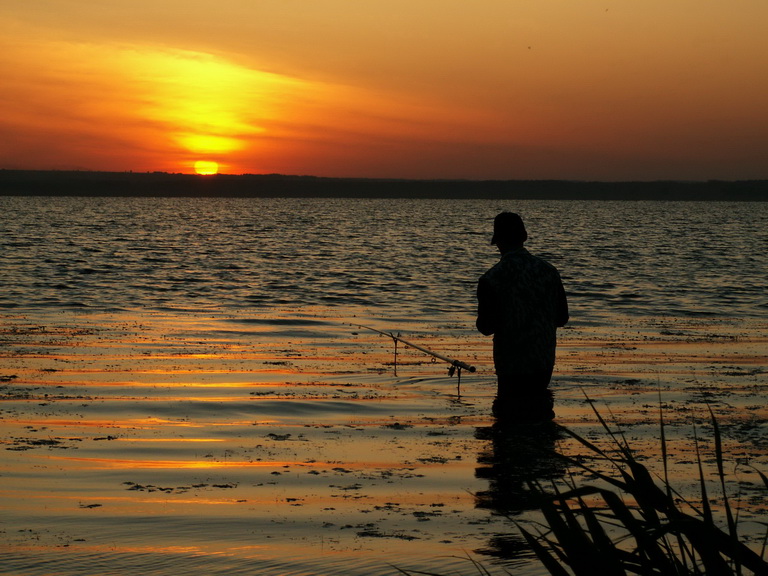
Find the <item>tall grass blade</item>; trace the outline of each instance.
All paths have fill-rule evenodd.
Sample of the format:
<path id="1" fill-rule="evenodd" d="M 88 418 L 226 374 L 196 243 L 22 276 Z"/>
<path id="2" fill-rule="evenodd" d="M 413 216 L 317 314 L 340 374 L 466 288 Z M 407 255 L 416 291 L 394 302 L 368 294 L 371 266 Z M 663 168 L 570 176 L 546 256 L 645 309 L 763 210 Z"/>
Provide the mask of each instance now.
<path id="1" fill-rule="evenodd" d="M 578 486 L 573 476 L 553 485 L 554 493 L 546 494 L 538 482 L 528 482 L 529 488 L 540 496 L 540 507 L 550 532 L 536 536 L 518 526 L 536 555 L 552 575 L 561 576 L 571 573 L 577 576 L 625 574 L 672 576 L 737 576 L 748 570 L 754 575 L 768 576 L 768 563 L 764 559 L 768 542 L 767 532 L 759 553 L 738 540 L 738 516 L 734 516 L 734 505 L 726 494 L 726 479 L 721 430 L 711 408 L 717 472 L 723 492 L 724 512 L 728 519 L 728 530 L 721 529 L 715 523 L 713 508 L 710 502 L 697 428 L 694 423 L 694 444 L 697 462 L 701 504 L 698 508 L 677 493 L 670 483 L 670 457 L 662 405 L 660 396 L 659 405 L 664 488 L 658 485 L 658 479 L 634 455 L 623 434 L 613 432 L 603 417 L 592 407 L 600 423 L 615 444 L 612 450 L 600 448 L 571 430 L 561 429 L 592 452 L 596 459 L 612 464 L 618 473 L 613 478 L 574 458 L 564 457 L 567 461 L 608 484 L 610 488 L 591 486 Z M 767 490 L 768 476 L 757 470 Z M 616 492 L 615 487 L 632 498 L 627 500 Z M 561 490 L 563 482 L 569 489 Z"/>
<path id="2" fill-rule="evenodd" d="M 644 564 L 660 568 L 663 574 L 676 574 L 674 563 L 666 552 L 659 544 L 657 537 L 650 532 L 632 513 L 630 509 L 618 495 L 609 491 L 604 491 L 602 494 L 605 501 L 617 518 L 634 538 L 637 544 L 637 550 Z"/>
<path id="3" fill-rule="evenodd" d="M 667 497 L 670 503 L 674 503 L 672 486 L 669 477 L 669 469 L 668 454 L 666 438 L 666 431 L 663 412 L 663 403 L 661 395 L 661 390 L 659 390 L 659 409 L 660 437 L 664 478 L 664 483 L 666 490 Z M 690 557 L 688 545 L 680 534 L 675 534 L 674 537 L 676 541 L 680 556 L 677 563 L 679 568 L 684 572 L 687 572 L 688 558 Z M 667 544 L 668 555 L 673 557 L 669 544 Z"/>
<path id="4" fill-rule="evenodd" d="M 617 465 L 616 459 L 611 456 L 591 442 L 577 433 L 567 428 L 562 427 L 561 430 L 578 441 L 579 442 L 594 453 L 600 456 L 615 465 Z"/>
<path id="5" fill-rule="evenodd" d="M 587 399 L 593 412 L 602 426 L 626 459 L 631 459 L 631 453 L 625 439 L 622 437 L 623 442 L 619 440 L 598 411 L 591 400 L 587 396 Z"/>
<path id="6" fill-rule="evenodd" d="M 411 576 L 415 575 L 426 576 L 444 576 L 438 573 L 419 571 L 407 571 L 400 568 L 396 566 L 391 567 L 396 570 L 405 576 Z"/>
<path id="7" fill-rule="evenodd" d="M 423 576 L 446 576 L 439 573 L 415 570 L 411 571 L 405 570 L 396 566 L 390 566 L 405 576 L 412 576 L 416 575 Z M 465 557 L 456 557 L 458 558 L 465 559 L 471 563 L 475 568 L 480 576 L 492 576 L 491 572 L 477 561 L 468 555 Z"/>
<path id="8" fill-rule="evenodd" d="M 584 519 L 597 552 L 602 556 L 604 563 L 608 564 L 611 568 L 611 573 L 623 575 L 627 573 L 622 569 L 622 564 L 619 555 L 618 550 L 606 533 L 593 510 L 592 510 L 580 496 L 577 500 L 579 505 L 581 515 Z"/>
<path id="9" fill-rule="evenodd" d="M 539 540 L 519 525 L 517 526 L 528 544 L 533 550 L 537 557 L 552 576 L 570 576 L 569 574 L 553 556 L 548 551 L 539 541 Z"/>
<path id="10" fill-rule="evenodd" d="M 753 468 L 760 476 L 762 479 L 766 487 L 767 490 L 768 488 L 768 476 L 767 476 L 759 470 Z"/>
<path id="11" fill-rule="evenodd" d="M 738 542 L 737 524 L 734 518 L 727 494 L 725 479 L 725 475 L 723 463 L 723 457 L 721 435 L 717 420 L 710 405 L 708 407 L 713 427 L 715 446 L 715 452 L 717 468 L 721 486 L 729 533 L 735 544 Z M 737 563 L 737 574 L 741 572 Z"/>
<path id="12" fill-rule="evenodd" d="M 703 469 L 702 459 L 700 452 L 697 431 L 694 423 L 694 443 L 699 475 L 702 505 L 702 513 L 704 521 L 709 527 L 714 527 L 714 522 L 711 507 L 709 501 Z"/>
<path id="13" fill-rule="evenodd" d="M 481 576 L 491 576 L 490 571 L 468 555 L 466 557 L 473 565 Z"/>
<path id="14" fill-rule="evenodd" d="M 664 482 L 667 492 L 667 497 L 672 501 L 671 486 L 669 481 L 668 468 L 668 456 L 663 413 L 663 406 L 661 396 L 661 391 L 659 391 L 659 410 L 660 432 L 661 451 L 664 476 Z"/>

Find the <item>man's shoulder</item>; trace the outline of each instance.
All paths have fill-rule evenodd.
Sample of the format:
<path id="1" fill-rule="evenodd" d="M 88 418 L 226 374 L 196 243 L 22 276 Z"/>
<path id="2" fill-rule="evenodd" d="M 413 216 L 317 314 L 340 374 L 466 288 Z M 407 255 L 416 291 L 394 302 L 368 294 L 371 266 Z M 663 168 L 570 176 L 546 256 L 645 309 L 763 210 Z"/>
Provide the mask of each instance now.
<path id="1" fill-rule="evenodd" d="M 540 256 L 533 254 L 526 249 L 522 248 L 507 255 L 497 264 L 502 265 L 506 263 L 511 266 L 539 268 L 547 268 L 545 269 L 556 271 L 556 267 Z"/>
<path id="2" fill-rule="evenodd" d="M 492 266 L 481 275 L 479 279 L 480 282 L 485 282 L 490 281 L 494 277 L 499 274 L 501 270 L 505 269 L 504 263 L 502 259 Z"/>
<path id="3" fill-rule="evenodd" d="M 532 255 L 530 256 L 537 261 L 537 265 L 543 268 L 545 268 L 553 272 L 557 273 L 557 268 L 552 264 L 548 261 L 541 257 Z"/>
<path id="4" fill-rule="evenodd" d="M 519 254 L 520 259 L 526 262 L 527 266 L 535 267 L 559 274 L 557 268 L 547 260 L 540 256 L 532 254 L 527 250 L 525 250 Z"/>
<path id="5" fill-rule="evenodd" d="M 501 276 L 505 276 L 510 273 L 515 274 L 533 274 L 537 276 L 552 276 L 559 277 L 559 272 L 555 266 L 543 258 L 535 255 L 525 249 L 521 249 L 506 254 L 493 266 L 490 268 L 480 277 L 480 281 L 491 281 L 495 278 Z"/>

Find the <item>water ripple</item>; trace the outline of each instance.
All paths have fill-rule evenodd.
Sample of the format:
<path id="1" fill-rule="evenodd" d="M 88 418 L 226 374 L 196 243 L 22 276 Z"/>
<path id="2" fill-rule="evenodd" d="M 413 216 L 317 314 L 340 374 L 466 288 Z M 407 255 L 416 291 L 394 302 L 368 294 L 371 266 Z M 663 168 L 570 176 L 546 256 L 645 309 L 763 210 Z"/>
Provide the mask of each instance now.
<path id="1" fill-rule="evenodd" d="M 768 238 L 768 207 L 761 203 L 519 201 L 426 200 L 57 198 L 2 197 L 0 207 L 8 217 L 0 244 L 0 264 L 6 289 L 0 295 L 0 307 L 73 307 L 95 309 L 191 310 L 212 308 L 238 310 L 329 305 L 370 307 L 387 316 L 405 311 L 418 316 L 426 309 L 455 310 L 458 317 L 471 317 L 475 307 L 474 288 L 477 277 L 498 258 L 487 237 L 493 216 L 500 208 L 521 211 L 530 230 L 529 248 L 560 267 L 576 316 L 593 320 L 619 312 L 630 316 L 701 315 L 757 316 L 764 314 L 768 259 L 764 247 Z"/>

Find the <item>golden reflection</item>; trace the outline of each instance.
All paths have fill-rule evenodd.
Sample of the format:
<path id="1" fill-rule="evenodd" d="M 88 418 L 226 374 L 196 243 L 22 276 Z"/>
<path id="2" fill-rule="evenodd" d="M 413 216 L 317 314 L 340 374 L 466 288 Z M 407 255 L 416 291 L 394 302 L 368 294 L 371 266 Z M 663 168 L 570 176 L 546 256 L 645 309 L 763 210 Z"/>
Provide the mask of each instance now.
<path id="1" fill-rule="evenodd" d="M 95 469 L 208 469 L 231 468 L 284 468 L 292 466 L 314 468 L 332 466 L 328 463 L 314 462 L 309 463 L 305 462 L 298 463 L 293 461 L 236 461 L 232 460 L 222 461 L 174 460 L 129 460 L 105 458 L 63 457 L 51 456 L 50 460 L 58 460 L 93 464 Z"/>
<path id="2" fill-rule="evenodd" d="M 140 420 L 130 419 L 122 419 L 118 422 L 111 420 L 74 420 L 47 418 L 43 418 L 36 419 L 21 419 L 13 420 L 13 425 L 33 426 L 38 427 L 42 426 L 49 427 L 61 426 L 62 427 L 78 427 L 93 428 L 116 429 L 124 428 L 137 429 L 149 429 L 157 426 L 157 422 L 150 422 L 150 418 Z M 61 402 L 57 398 L 56 402 Z"/>
<path id="3" fill-rule="evenodd" d="M 33 419 L 20 419 L 12 421 L 14 425 L 37 426 L 52 427 L 59 426 L 63 427 L 86 428 L 121 429 L 155 429 L 163 427 L 203 427 L 209 425 L 206 423 L 195 424 L 187 421 L 171 420 L 154 417 L 148 417 L 146 418 L 124 418 L 118 421 L 112 420 L 74 420 L 49 418 Z M 57 403 L 62 401 L 57 399 Z"/>
<path id="4" fill-rule="evenodd" d="M 227 439 L 217 438 L 115 438 L 115 441 L 121 442 L 154 443 L 214 443 L 227 442 Z"/>
<path id="5" fill-rule="evenodd" d="M 47 459 L 88 464 L 93 464 L 92 469 L 209 469 L 232 468 L 276 468 L 324 469 L 331 470 L 339 466 L 339 462 L 317 461 L 310 461 L 241 460 L 202 461 L 198 460 L 126 459 L 62 456 L 46 456 Z M 370 461 L 368 462 L 345 462 L 343 466 L 344 470 L 359 470 L 363 471 L 390 470 L 398 467 L 398 462 Z M 419 463 L 419 469 L 435 468 L 442 469 L 446 466 L 440 462 Z"/>

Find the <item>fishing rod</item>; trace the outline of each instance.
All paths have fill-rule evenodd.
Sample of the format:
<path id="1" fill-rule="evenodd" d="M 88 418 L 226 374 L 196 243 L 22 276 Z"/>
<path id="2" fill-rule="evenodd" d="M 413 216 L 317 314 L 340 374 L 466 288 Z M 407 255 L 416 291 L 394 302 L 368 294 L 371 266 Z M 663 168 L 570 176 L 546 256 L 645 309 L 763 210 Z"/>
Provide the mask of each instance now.
<path id="1" fill-rule="evenodd" d="M 436 359 L 441 360 L 450 364 L 448 371 L 451 378 L 456 372 L 457 376 L 457 394 L 460 398 L 461 394 L 460 386 L 461 384 L 461 371 L 466 370 L 473 374 L 476 371 L 475 367 L 466 363 L 441 354 L 428 349 L 422 346 L 408 341 L 390 332 L 387 332 L 361 324 L 348 324 L 351 326 L 366 329 L 388 337 L 392 339 L 395 347 L 394 356 L 394 368 L 395 376 L 397 376 L 397 350 L 398 342 L 402 344 L 420 351 L 429 355 Z"/>

